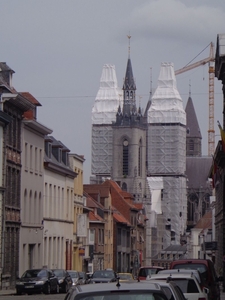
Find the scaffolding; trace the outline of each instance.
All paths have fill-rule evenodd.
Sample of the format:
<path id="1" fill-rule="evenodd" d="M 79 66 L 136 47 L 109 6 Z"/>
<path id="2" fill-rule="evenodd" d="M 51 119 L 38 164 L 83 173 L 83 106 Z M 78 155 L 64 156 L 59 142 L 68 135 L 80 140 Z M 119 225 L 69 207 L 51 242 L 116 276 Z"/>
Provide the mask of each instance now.
<path id="1" fill-rule="evenodd" d="M 160 215 L 160 209 L 156 210 L 157 206 L 161 208 L 165 226 L 163 233 L 163 249 L 172 244 L 180 244 L 180 236 L 185 232 L 187 217 L 186 176 L 185 178 L 186 160 L 186 115 L 181 98 L 176 86 L 176 80 L 174 72 L 173 64 L 169 63 L 162 63 L 157 88 L 152 98 L 152 102 L 148 112 L 148 128 L 147 133 L 148 147 L 148 168 L 147 173 L 149 177 L 149 185 L 153 196 L 159 195 L 159 188 L 156 189 L 153 178 L 162 178 L 161 197 L 161 205 L 158 198 L 158 204 L 151 207 Z M 152 201 L 154 202 L 154 196 Z"/>

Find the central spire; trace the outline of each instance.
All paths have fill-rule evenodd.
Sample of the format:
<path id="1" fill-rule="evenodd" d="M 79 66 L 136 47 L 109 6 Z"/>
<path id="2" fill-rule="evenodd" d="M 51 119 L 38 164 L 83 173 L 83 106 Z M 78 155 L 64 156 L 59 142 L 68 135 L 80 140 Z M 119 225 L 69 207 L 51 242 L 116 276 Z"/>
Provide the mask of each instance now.
<path id="1" fill-rule="evenodd" d="M 135 95 L 136 85 L 134 80 L 131 62 L 130 55 L 130 41 L 131 37 L 132 36 L 128 35 L 128 58 L 126 72 L 123 86 L 124 102 L 124 110 L 123 108 L 124 114 L 130 115 L 130 112 L 136 109 L 136 104 Z"/>

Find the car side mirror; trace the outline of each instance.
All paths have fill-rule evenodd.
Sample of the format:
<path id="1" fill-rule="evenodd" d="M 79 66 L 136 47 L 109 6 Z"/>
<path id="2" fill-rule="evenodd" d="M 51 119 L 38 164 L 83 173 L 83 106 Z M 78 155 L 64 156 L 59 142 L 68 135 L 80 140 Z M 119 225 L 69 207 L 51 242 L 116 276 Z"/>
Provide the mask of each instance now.
<path id="1" fill-rule="evenodd" d="M 205 287 L 204 286 L 203 290 L 208 296 L 209 293 L 209 289 Z"/>

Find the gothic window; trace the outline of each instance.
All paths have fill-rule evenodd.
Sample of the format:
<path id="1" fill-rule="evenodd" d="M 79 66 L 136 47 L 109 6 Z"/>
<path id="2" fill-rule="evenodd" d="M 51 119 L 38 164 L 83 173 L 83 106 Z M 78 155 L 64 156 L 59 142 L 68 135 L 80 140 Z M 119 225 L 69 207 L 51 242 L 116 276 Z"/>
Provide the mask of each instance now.
<path id="1" fill-rule="evenodd" d="M 127 191 L 127 184 L 124 182 L 123 181 L 122 188 L 123 191 Z"/>
<path id="2" fill-rule="evenodd" d="M 128 162 L 128 157 L 129 151 L 128 153 L 129 148 L 128 146 L 128 142 L 129 141 L 125 140 L 123 142 L 123 176 L 125 176 L 129 175 L 128 172 L 128 166 L 129 160 Z"/>
<path id="3" fill-rule="evenodd" d="M 126 94 L 126 98 L 129 99 L 129 91 L 127 91 Z"/>
<path id="4" fill-rule="evenodd" d="M 131 90 L 130 95 L 130 99 L 134 98 L 133 97 L 133 92 Z"/>

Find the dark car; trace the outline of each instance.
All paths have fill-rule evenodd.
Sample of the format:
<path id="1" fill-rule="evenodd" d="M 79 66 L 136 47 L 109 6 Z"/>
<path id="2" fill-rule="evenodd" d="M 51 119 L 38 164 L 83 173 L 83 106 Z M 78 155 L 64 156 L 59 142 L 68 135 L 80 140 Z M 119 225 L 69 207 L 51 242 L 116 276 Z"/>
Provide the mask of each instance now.
<path id="1" fill-rule="evenodd" d="M 146 280 L 147 276 L 151 276 L 153 274 L 157 274 L 159 270 L 164 270 L 165 268 L 157 266 L 143 266 L 139 268 L 138 275 L 137 277 L 138 281 L 142 280 Z"/>
<path id="2" fill-rule="evenodd" d="M 141 282 L 123 283 L 118 283 L 114 282 L 114 283 L 97 284 L 87 285 L 89 284 L 83 285 L 78 285 L 73 288 L 69 290 L 64 300 L 129 300 L 168 300 L 167 296 L 163 291 L 159 284 L 152 283 L 148 282 L 147 284 L 142 284 Z"/>
<path id="3" fill-rule="evenodd" d="M 57 276 L 59 284 L 60 289 L 60 293 L 61 292 L 67 293 L 68 291 L 72 286 L 72 279 L 70 275 L 66 270 L 62 269 L 53 269 L 54 274 Z"/>
<path id="4" fill-rule="evenodd" d="M 18 295 L 24 294 L 43 293 L 48 294 L 53 293 L 51 292 L 59 293 L 59 286 L 58 279 L 52 270 L 46 269 L 31 269 L 26 271 L 25 271 L 21 277 L 17 279 L 16 286 L 16 291 Z"/>
<path id="5" fill-rule="evenodd" d="M 115 272 L 112 270 L 96 270 L 92 275 L 89 280 L 89 283 L 104 283 L 115 282 L 117 280 L 117 276 Z"/>
<path id="6" fill-rule="evenodd" d="M 170 267 L 170 269 L 187 269 L 192 270 L 190 269 L 198 270 L 201 274 L 209 289 L 209 294 L 208 296 L 209 300 L 220 300 L 220 292 L 219 281 L 222 281 L 222 276 L 221 278 L 217 277 L 215 270 L 214 265 L 212 261 L 208 259 L 182 259 L 180 260 L 176 260 L 171 262 Z"/>

